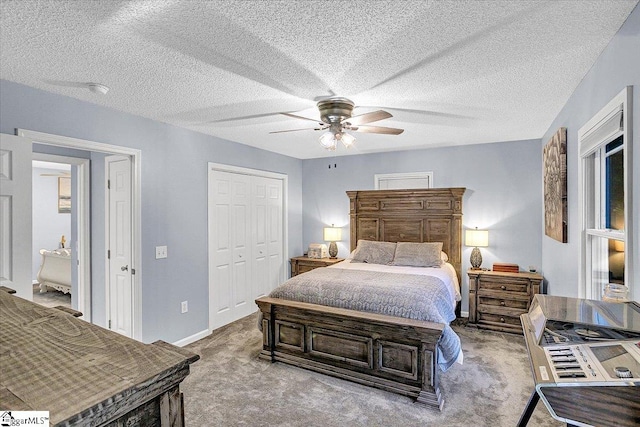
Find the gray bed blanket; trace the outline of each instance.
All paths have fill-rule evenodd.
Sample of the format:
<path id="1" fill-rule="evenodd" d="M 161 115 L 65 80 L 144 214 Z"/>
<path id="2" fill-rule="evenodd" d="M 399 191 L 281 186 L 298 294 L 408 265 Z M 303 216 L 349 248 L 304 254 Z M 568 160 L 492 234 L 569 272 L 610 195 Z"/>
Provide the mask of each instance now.
<path id="1" fill-rule="evenodd" d="M 461 350 L 460 339 L 448 324 L 455 319 L 455 312 L 451 306 L 449 293 L 440 279 L 430 276 L 426 276 L 334 268 L 318 268 L 292 278 L 272 291 L 270 297 L 362 311 L 419 320 L 441 323 L 445 325 L 443 334 L 438 345 L 440 349 L 438 364 L 444 372 L 455 362 Z"/>

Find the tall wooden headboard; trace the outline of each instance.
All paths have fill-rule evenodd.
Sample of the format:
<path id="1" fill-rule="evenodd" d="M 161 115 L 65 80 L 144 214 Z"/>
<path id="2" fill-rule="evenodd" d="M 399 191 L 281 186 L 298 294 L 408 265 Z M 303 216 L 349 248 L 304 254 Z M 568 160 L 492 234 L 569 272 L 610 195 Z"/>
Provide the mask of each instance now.
<path id="1" fill-rule="evenodd" d="M 443 251 L 449 256 L 449 262 L 455 267 L 459 281 L 462 276 L 462 262 L 461 258 L 462 246 L 462 198 L 466 188 L 441 188 L 437 189 L 388 190 L 346 191 L 350 201 L 350 246 L 353 251 L 359 239 L 395 242 L 443 242 Z"/>

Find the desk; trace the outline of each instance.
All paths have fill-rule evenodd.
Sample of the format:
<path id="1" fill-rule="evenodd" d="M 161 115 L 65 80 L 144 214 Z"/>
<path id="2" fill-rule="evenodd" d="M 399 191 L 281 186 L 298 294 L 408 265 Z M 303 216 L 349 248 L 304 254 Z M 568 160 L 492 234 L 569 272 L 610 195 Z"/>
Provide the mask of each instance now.
<path id="1" fill-rule="evenodd" d="M 178 386 L 189 373 L 189 365 L 200 359 L 197 355 L 161 341 L 150 344 L 144 344 L 74 317 L 66 312 L 41 306 L 13 295 L 5 288 L 0 290 L 0 408 L 18 411 L 50 411 L 50 426 L 75 426 L 84 425 L 107 426 L 123 425 L 180 427 L 184 425 L 182 396 Z"/>

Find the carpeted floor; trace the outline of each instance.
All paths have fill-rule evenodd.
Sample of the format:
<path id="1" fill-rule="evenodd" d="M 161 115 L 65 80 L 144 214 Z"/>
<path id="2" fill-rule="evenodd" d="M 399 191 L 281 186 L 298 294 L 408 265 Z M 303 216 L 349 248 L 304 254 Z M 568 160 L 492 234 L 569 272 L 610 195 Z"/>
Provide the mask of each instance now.
<path id="1" fill-rule="evenodd" d="M 444 410 L 440 412 L 415 403 L 413 399 L 279 363 L 271 363 L 257 358 L 263 339 L 257 328 L 257 315 L 252 315 L 218 330 L 211 335 L 186 347 L 200 355 L 201 359 L 191 366 L 191 373 L 182 384 L 185 401 L 185 419 L 188 426 L 361 426 L 515 426 L 533 388 L 533 384 L 523 338 L 516 335 L 480 331 L 458 322 L 452 326 L 461 338 L 465 365 L 455 365 L 441 376 L 442 390 L 445 399 Z M 540 402 L 528 426 L 536 427 L 559 426 L 564 425 L 551 417 Z"/>

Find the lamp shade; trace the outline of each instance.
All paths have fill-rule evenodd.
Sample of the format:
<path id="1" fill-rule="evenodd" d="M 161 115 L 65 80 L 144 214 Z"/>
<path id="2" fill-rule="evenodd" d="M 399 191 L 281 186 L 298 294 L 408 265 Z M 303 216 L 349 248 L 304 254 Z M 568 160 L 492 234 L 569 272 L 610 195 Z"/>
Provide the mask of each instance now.
<path id="1" fill-rule="evenodd" d="M 324 241 L 333 242 L 340 241 L 342 237 L 341 234 L 341 228 L 337 227 L 325 227 L 324 230 Z"/>
<path id="2" fill-rule="evenodd" d="M 480 230 L 476 229 L 466 230 L 465 237 L 465 245 L 472 247 L 488 247 L 488 230 Z"/>

